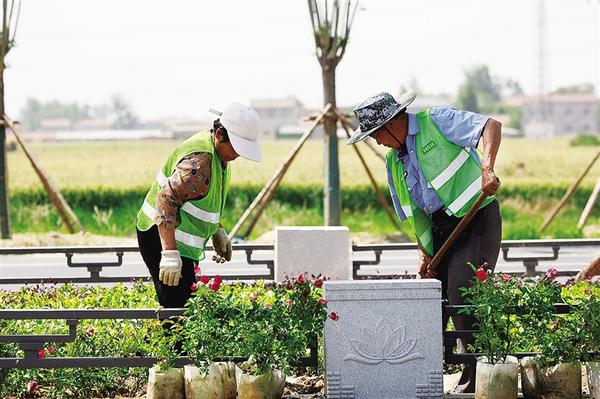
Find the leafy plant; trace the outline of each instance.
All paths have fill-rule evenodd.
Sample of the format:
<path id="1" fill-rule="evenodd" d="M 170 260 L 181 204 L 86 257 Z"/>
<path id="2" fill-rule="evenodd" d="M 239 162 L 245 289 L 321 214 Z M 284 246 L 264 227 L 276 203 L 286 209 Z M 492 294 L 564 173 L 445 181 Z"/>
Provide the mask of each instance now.
<path id="1" fill-rule="evenodd" d="M 598 134 L 585 134 L 583 135 L 579 135 L 569 141 L 570 146 L 589 146 L 596 147 L 600 145 L 600 138 Z"/>
<path id="2" fill-rule="evenodd" d="M 589 282 L 583 282 L 562 286 L 557 282 L 558 272 L 551 268 L 543 274 L 534 278 L 515 278 L 505 274 L 490 274 L 482 268 L 476 270 L 477 278 L 472 286 L 462 289 L 466 302 L 475 305 L 463 312 L 477 317 L 480 332 L 475 334 L 475 343 L 473 350 L 485 353 L 491 363 L 503 361 L 508 354 L 521 351 L 539 353 L 538 361 L 543 365 L 574 362 L 600 358 L 600 287 Z M 561 314 L 557 312 L 556 304 L 568 304 L 568 312 Z"/>
<path id="3" fill-rule="evenodd" d="M 201 370 L 206 372 L 210 362 L 221 360 L 232 360 L 236 357 L 252 358 L 252 362 L 247 362 L 248 372 L 255 375 L 269 373 L 275 368 L 288 373 L 294 363 L 305 354 L 311 338 L 321 336 L 326 314 L 325 306 L 327 301 L 320 297 L 323 279 L 319 278 L 311 282 L 303 275 L 279 285 L 270 284 L 260 281 L 253 285 L 239 283 L 214 287 L 214 281 L 206 279 L 197 288 L 187 305 L 186 318 L 182 330 L 184 347 L 190 357 Z"/>
<path id="4" fill-rule="evenodd" d="M 514 314 L 517 304 L 515 292 L 517 288 L 518 281 L 508 274 L 495 274 L 488 270 L 485 264 L 478 268 L 469 263 L 477 275 L 471 286 L 461 288 L 461 293 L 465 299 L 465 303 L 475 305 L 471 308 L 465 308 L 461 313 L 474 316 L 477 320 L 476 324 L 479 330 L 475 335 L 474 347 L 476 351 L 485 354 L 488 362 L 493 364 L 505 362 L 507 356 L 513 352 L 515 332 L 517 328 L 517 319 Z"/>

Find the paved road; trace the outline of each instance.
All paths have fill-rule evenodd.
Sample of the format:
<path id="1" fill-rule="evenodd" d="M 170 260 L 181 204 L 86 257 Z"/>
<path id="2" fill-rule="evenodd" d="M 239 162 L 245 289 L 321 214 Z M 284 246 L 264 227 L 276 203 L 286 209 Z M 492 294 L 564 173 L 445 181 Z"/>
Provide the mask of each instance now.
<path id="1" fill-rule="evenodd" d="M 62 254 L 34 254 L 30 255 L 10 255 L 0 256 L 0 278 L 15 278 L 86 277 L 90 276 L 85 268 L 69 268 L 66 263 L 66 257 Z M 362 266 L 360 274 L 393 274 L 416 273 L 417 254 L 413 249 L 403 251 L 385 251 L 382 256 L 381 263 L 376 266 Z M 600 247 L 586 247 L 561 247 L 557 261 L 541 261 L 538 269 L 543 270 L 549 267 L 554 267 L 560 270 L 579 270 L 600 251 Z M 210 260 L 213 254 L 207 253 L 208 260 L 201 263 L 202 272 L 210 275 L 215 274 L 220 274 L 224 276 L 240 274 L 268 274 L 267 266 L 257 265 L 247 265 L 245 253 L 236 251 L 231 263 L 225 264 L 216 264 Z M 106 267 L 100 275 L 107 276 L 147 276 L 148 272 L 138 253 L 125 253 L 122 267 Z M 549 248 L 511 248 L 509 253 L 510 257 L 523 256 L 551 256 L 553 251 Z M 116 255 L 102 254 L 86 255 L 74 254 L 73 262 L 98 261 L 110 262 L 116 259 Z M 496 270 L 510 272 L 524 272 L 523 262 L 507 262 L 502 259 L 498 263 Z M 354 253 L 353 260 L 370 260 L 375 259 L 374 254 L 369 252 Z M 253 255 L 253 259 L 273 259 L 273 253 L 268 251 L 256 251 Z M 16 286 L 2 285 L 1 289 L 15 289 Z"/>

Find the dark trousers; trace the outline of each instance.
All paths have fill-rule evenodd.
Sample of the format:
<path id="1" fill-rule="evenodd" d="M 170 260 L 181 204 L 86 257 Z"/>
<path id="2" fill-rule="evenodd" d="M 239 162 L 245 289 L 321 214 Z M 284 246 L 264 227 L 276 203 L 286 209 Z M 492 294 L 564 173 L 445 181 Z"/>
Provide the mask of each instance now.
<path id="1" fill-rule="evenodd" d="M 178 286 L 168 286 L 159 281 L 159 267 L 162 248 L 157 226 L 153 225 L 148 231 L 141 231 L 137 230 L 137 235 L 141 256 L 149 271 L 152 278 L 160 305 L 165 308 L 182 308 L 190 297 L 192 292 L 191 287 L 196 281 L 194 270 L 198 262 L 182 256 L 182 275 L 180 280 Z"/>
<path id="2" fill-rule="evenodd" d="M 477 267 L 481 266 L 484 262 L 488 263 L 487 268 L 493 271 L 496 265 L 500 248 L 502 232 L 502 223 L 498 201 L 496 200 L 478 211 L 463 232 L 459 235 L 441 261 L 438 268 L 438 278 L 442 283 L 442 294 L 450 305 L 459 305 L 464 303 L 459 288 L 469 286 L 476 274 L 466 262 L 470 262 Z M 461 219 L 448 215 L 441 209 L 432 215 L 432 223 L 434 250 L 437 252 Z M 463 374 L 459 383 L 463 388 L 463 392 L 474 392 L 475 374 L 475 367 L 463 366 Z M 468 330 L 475 329 L 473 317 L 461 316 L 453 316 L 452 320 L 456 330 Z M 458 339 L 458 347 L 460 352 L 466 352 L 466 346 L 473 343 L 473 337 L 466 339 Z M 449 318 L 445 316 L 443 321 L 445 329 Z"/>

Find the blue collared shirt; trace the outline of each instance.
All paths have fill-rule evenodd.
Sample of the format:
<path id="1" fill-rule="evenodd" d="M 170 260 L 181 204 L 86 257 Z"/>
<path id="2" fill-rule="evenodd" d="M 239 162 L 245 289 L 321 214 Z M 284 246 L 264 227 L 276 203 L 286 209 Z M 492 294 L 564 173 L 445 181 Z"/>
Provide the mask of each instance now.
<path id="1" fill-rule="evenodd" d="M 416 134 L 420 131 L 416 114 L 408 113 L 408 135 L 406 141 L 406 152 L 398 152 L 396 162 L 403 162 L 405 173 L 405 178 L 411 197 L 415 204 L 427 214 L 431 214 L 443 207 L 443 203 L 433 188 L 428 184 L 419 164 L 415 150 L 416 144 Z M 432 120 L 449 141 L 459 146 L 473 149 L 477 147 L 484 127 L 489 117 L 471 112 L 449 108 L 431 108 L 430 113 Z M 387 174 L 388 183 L 395 210 L 400 220 L 406 220 L 406 216 L 401 208 L 399 199 L 395 189 L 391 172 L 388 167 Z M 480 164 L 479 156 L 476 151 L 471 151 L 475 159 Z"/>

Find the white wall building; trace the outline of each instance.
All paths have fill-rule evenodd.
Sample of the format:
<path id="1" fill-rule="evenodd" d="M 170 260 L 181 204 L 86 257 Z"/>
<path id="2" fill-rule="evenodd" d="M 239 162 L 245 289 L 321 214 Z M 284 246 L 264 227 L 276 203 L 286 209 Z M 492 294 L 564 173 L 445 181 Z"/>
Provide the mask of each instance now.
<path id="1" fill-rule="evenodd" d="M 290 126 L 297 126 L 299 131 L 303 131 L 302 127 L 305 125 L 302 120 L 308 113 L 301 102 L 294 96 L 277 99 L 255 99 L 250 101 L 250 106 L 256 110 L 261 119 L 262 139 L 276 139 L 278 136 L 278 132 L 281 127 L 285 127 L 286 133 L 290 131 Z"/>
<path id="2" fill-rule="evenodd" d="M 592 133 L 598 132 L 597 120 L 597 100 L 592 93 L 566 93 L 564 94 L 552 94 L 544 96 L 529 96 L 521 97 L 522 126 L 526 137 L 538 138 L 557 137 L 566 135 Z"/>

